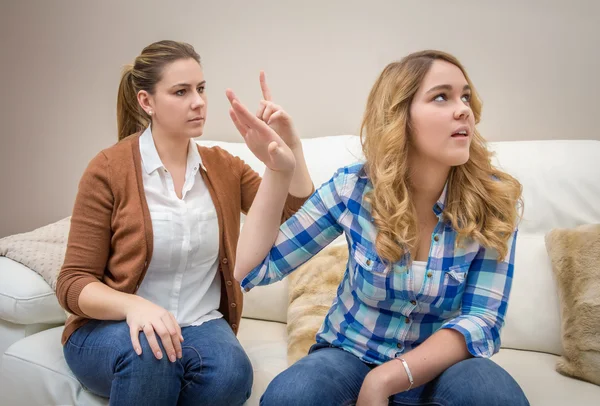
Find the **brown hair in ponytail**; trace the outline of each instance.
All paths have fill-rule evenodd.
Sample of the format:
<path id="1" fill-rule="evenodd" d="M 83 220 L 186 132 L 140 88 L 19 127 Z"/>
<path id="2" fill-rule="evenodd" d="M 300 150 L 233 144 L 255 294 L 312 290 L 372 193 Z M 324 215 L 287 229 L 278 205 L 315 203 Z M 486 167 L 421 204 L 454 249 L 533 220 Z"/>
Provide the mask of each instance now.
<path id="1" fill-rule="evenodd" d="M 151 121 L 149 116 L 140 106 L 137 100 L 137 93 L 142 90 L 154 95 L 156 85 L 160 80 L 164 69 L 168 64 L 181 59 L 193 59 L 200 64 L 200 57 L 191 45 L 181 42 L 166 40 L 147 45 L 136 59 L 133 65 L 126 66 L 123 71 L 118 91 L 117 104 L 117 115 L 118 137 L 119 141 L 134 133 L 141 131 L 147 127 Z"/>

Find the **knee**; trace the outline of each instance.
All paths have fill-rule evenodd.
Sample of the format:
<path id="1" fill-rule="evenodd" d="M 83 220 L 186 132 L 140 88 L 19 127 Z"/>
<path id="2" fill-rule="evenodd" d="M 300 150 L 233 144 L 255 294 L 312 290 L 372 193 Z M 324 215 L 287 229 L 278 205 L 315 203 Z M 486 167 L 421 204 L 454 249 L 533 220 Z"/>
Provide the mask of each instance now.
<path id="1" fill-rule="evenodd" d="M 167 382 L 175 378 L 181 378 L 183 370 L 179 362 L 171 362 L 164 353 L 162 359 L 157 359 L 153 353 L 152 349 L 146 339 L 140 339 L 142 353 L 140 356 L 134 351 L 132 346 L 122 346 L 119 351 L 115 368 L 115 373 L 123 375 L 130 375 L 141 376 L 158 384 L 158 382 Z"/>
<path id="2" fill-rule="evenodd" d="M 526 397 L 517 382 L 502 368 L 494 362 L 488 359 L 478 358 L 472 358 L 457 364 L 455 374 L 461 377 L 462 384 L 456 386 L 457 380 L 453 379 L 454 383 L 453 385 L 457 390 L 454 397 L 458 404 L 471 405 L 479 405 L 484 404 L 492 406 L 510 405 L 521 406 L 529 405 Z M 460 389 L 471 388 L 471 390 L 462 390 Z"/>
<path id="3" fill-rule="evenodd" d="M 243 349 L 235 347 L 231 349 L 226 356 L 222 360 L 222 365 L 218 368 L 219 372 L 214 378 L 211 383 L 214 387 L 216 392 L 215 397 L 221 400 L 218 404 L 235 405 L 239 405 L 244 404 L 251 394 L 253 383 L 253 369 L 251 363 Z"/>
<path id="4" fill-rule="evenodd" d="M 242 348 L 234 348 L 231 353 L 231 362 L 232 368 L 225 371 L 225 379 L 227 390 L 245 394 L 244 402 L 249 397 L 253 383 L 253 370 L 252 365 L 248 357 Z"/>
<path id="5" fill-rule="evenodd" d="M 309 373 L 301 376 L 294 374 L 291 370 L 286 370 L 274 378 L 270 383 L 260 400 L 260 405 L 263 406 L 289 405 L 289 404 L 310 406 L 326 404 L 324 398 L 321 393 L 324 385 L 324 381 Z"/>

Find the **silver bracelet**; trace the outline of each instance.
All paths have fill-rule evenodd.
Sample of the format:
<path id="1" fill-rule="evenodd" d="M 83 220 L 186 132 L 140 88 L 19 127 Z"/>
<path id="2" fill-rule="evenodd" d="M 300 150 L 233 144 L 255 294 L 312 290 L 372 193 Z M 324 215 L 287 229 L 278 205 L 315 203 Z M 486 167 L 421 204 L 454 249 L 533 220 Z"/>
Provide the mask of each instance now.
<path id="1" fill-rule="evenodd" d="M 395 358 L 397 359 L 401 362 L 405 370 L 410 383 L 409 387 L 405 390 L 408 391 L 413 387 L 414 381 L 412 374 L 406 361 L 402 358 Z"/>

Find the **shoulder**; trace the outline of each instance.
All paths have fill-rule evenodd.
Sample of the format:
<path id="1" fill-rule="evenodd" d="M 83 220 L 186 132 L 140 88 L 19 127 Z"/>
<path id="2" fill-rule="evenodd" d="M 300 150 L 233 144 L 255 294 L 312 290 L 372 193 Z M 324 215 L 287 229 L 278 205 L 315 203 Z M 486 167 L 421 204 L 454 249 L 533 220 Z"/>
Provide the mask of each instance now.
<path id="1" fill-rule="evenodd" d="M 208 159 L 213 160 L 217 159 L 224 160 L 222 159 L 230 160 L 235 157 L 230 153 L 224 149 L 218 146 L 205 146 L 197 144 L 198 149 L 200 154 L 203 159 Z"/>
<path id="2" fill-rule="evenodd" d="M 330 180 L 323 185 L 328 185 L 328 188 L 334 188 L 340 196 L 352 194 L 356 188 L 364 188 L 368 181 L 368 179 L 364 170 L 364 163 L 354 163 L 340 168 L 335 172 Z"/>
<path id="3" fill-rule="evenodd" d="M 139 155 L 139 132 L 126 138 L 116 143 L 109 147 L 102 150 L 93 157 L 89 163 L 84 174 L 83 178 L 95 177 L 107 180 L 114 177 L 110 174 L 114 172 L 119 176 L 134 169 L 135 155 L 136 147 Z"/>

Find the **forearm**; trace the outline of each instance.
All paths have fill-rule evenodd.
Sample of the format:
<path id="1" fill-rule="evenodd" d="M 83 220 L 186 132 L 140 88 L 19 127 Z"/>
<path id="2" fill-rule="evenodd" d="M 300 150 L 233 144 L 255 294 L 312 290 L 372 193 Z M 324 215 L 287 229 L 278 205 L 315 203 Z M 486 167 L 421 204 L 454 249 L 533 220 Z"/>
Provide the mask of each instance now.
<path id="1" fill-rule="evenodd" d="M 435 333 L 416 348 L 401 357 L 405 360 L 411 372 L 414 381 L 413 388 L 430 382 L 448 368 L 457 363 L 470 357 L 463 335 L 452 329 L 442 329 Z M 407 390 L 410 384 L 407 374 L 401 362 L 393 360 L 380 366 L 385 384 L 384 390 L 391 396 Z"/>
<path id="2" fill-rule="evenodd" d="M 296 197 L 306 197 L 313 191 L 313 183 L 309 173 L 303 152 L 303 149 L 301 143 L 299 143 L 291 149 L 295 157 L 296 165 L 289 189 L 289 194 L 290 194 Z"/>
<path id="3" fill-rule="evenodd" d="M 118 321 L 126 319 L 127 312 L 130 307 L 135 306 L 136 302 L 143 299 L 137 295 L 124 293 L 113 289 L 101 282 L 92 282 L 85 286 L 81 292 L 78 300 L 78 304 L 82 312 L 91 318 L 101 320 L 114 320 Z"/>
<path id="4" fill-rule="evenodd" d="M 281 216 L 293 175 L 292 173 L 273 171 L 267 168 L 253 203 L 247 215 L 238 241 L 237 256 L 234 275 L 237 280 L 241 280 L 256 266 L 261 263 L 273 245 L 278 233 Z"/>

